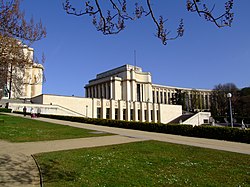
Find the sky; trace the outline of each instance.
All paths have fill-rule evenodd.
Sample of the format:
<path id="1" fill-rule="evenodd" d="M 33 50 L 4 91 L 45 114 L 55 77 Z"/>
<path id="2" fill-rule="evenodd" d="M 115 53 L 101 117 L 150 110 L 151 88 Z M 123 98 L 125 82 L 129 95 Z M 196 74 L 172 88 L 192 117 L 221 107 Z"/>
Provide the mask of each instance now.
<path id="1" fill-rule="evenodd" d="M 35 55 L 39 60 L 44 52 L 47 61 L 44 63 L 46 80 L 43 87 L 43 94 L 49 94 L 66 95 L 85 96 L 84 86 L 99 73 L 127 64 L 135 65 L 134 51 L 136 51 L 136 65 L 142 67 L 143 71 L 152 73 L 152 82 L 155 84 L 188 88 L 192 88 L 213 89 L 215 85 L 227 83 L 234 83 L 239 88 L 250 87 L 250 33 L 249 14 L 250 0 L 245 0 L 235 1 L 233 11 L 235 15 L 232 27 L 226 28 L 218 28 L 212 23 L 206 21 L 194 13 L 187 12 L 185 5 L 185 1 L 159 0 L 155 0 L 152 6 L 155 11 L 156 16 L 162 15 L 168 19 L 167 24 L 169 29 L 173 35 L 178 25 L 178 20 L 184 19 L 185 30 L 184 37 L 169 42 L 166 46 L 161 44 L 160 40 L 155 37 L 156 28 L 152 21 L 149 17 L 127 23 L 125 30 L 116 35 L 105 36 L 101 33 L 96 31 L 89 16 L 79 17 L 66 14 L 62 7 L 63 0 L 22 0 L 22 8 L 25 12 L 27 18 L 33 17 L 37 22 L 41 19 L 47 30 L 47 37 L 35 43 L 31 46 L 35 51 Z M 216 10 L 220 11 L 224 4 L 216 4 Z"/>

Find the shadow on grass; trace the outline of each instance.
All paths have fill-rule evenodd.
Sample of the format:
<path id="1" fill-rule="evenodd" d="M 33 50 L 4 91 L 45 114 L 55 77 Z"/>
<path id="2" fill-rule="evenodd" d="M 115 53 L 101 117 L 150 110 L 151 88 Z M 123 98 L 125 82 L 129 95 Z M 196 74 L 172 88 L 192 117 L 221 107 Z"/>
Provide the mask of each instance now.
<path id="1" fill-rule="evenodd" d="M 67 170 L 67 168 L 61 168 L 62 164 L 52 159 L 50 159 L 47 163 L 43 163 L 41 167 L 43 168 L 42 173 L 43 176 L 47 176 L 44 178 L 43 177 L 43 181 L 47 183 L 62 181 L 73 181 L 77 178 L 78 174 L 77 172 L 73 171 Z"/>

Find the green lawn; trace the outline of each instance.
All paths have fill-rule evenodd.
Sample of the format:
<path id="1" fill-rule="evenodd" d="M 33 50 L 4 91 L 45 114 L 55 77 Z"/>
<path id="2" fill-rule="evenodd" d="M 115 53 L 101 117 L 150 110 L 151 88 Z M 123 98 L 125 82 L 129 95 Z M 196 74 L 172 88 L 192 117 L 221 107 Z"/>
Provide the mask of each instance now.
<path id="1" fill-rule="evenodd" d="M 0 128 L 0 139 L 1 139 L 13 142 L 28 142 L 33 141 L 56 140 L 63 139 L 80 138 L 96 136 L 111 135 L 106 133 L 99 134 L 95 134 L 93 133 L 94 131 L 83 129 L 56 124 L 44 122 L 26 118 L 12 116 L 0 114 L 0 121 L 1 119 Z"/>
<path id="2" fill-rule="evenodd" d="M 71 186 L 75 187 L 86 186 L 110 186 L 114 187 L 121 186 L 231 186 L 250 186 L 250 156 L 248 155 L 227 152 L 181 145 L 152 141 L 147 141 L 143 142 L 133 143 L 94 148 L 72 150 L 39 154 L 35 156 L 40 164 L 44 181 L 44 186 L 48 187 L 51 186 Z"/>

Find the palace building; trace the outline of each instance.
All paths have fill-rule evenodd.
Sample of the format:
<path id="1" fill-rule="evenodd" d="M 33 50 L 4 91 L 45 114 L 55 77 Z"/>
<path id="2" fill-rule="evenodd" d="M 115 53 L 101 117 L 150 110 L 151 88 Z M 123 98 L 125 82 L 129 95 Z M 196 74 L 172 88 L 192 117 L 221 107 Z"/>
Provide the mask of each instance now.
<path id="1" fill-rule="evenodd" d="M 85 84 L 85 97 L 64 96 L 44 94 L 36 95 L 31 98 L 32 104 L 26 104 L 10 103 L 10 107 L 14 110 L 21 111 L 24 105 L 28 108 L 40 108 L 43 114 L 51 114 L 60 115 L 79 116 L 93 118 L 148 122 L 156 122 L 167 123 L 174 122 L 187 124 L 198 125 L 205 123 L 209 123 L 209 119 L 211 115 L 208 111 L 210 107 L 210 90 L 182 88 L 153 84 L 151 73 L 142 71 L 142 68 L 126 64 L 120 67 L 97 74 L 95 79 L 90 80 L 86 86 Z M 186 113 L 191 111 L 197 113 Z"/>
<path id="2" fill-rule="evenodd" d="M 43 76 L 43 72 L 44 68 L 41 64 L 34 63 L 33 59 L 34 57 L 34 49 L 24 45 L 23 51 L 25 56 L 27 56 L 29 60 L 29 64 L 26 64 L 24 70 L 14 66 L 10 67 L 9 74 L 7 77 L 6 82 L 2 85 L 0 85 L 4 87 L 0 88 L 4 91 L 2 93 L 3 95 L 3 99 L 25 99 L 29 100 L 33 97 L 42 94 Z"/>
<path id="3" fill-rule="evenodd" d="M 210 94 L 212 90 L 183 88 L 166 86 L 162 85 L 153 84 L 151 74 L 148 72 L 143 72 L 142 68 L 130 65 L 126 65 L 98 74 L 95 79 L 89 81 L 85 88 L 86 97 L 91 98 L 98 98 L 120 100 L 138 102 L 147 102 L 161 104 L 178 104 L 178 99 L 182 100 L 182 105 L 188 110 L 208 111 L 210 108 Z"/>

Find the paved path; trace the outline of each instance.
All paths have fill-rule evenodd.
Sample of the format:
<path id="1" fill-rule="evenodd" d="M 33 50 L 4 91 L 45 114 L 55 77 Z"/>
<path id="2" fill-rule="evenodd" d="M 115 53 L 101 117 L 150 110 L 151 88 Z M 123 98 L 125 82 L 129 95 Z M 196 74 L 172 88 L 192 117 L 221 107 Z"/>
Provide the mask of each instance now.
<path id="1" fill-rule="evenodd" d="M 4 187 L 21 186 L 39 186 L 40 181 L 38 172 L 34 159 L 29 155 L 37 153 L 71 149 L 110 145 L 149 140 L 154 140 L 173 143 L 182 144 L 201 147 L 222 150 L 241 153 L 250 155 L 250 145 L 248 144 L 207 139 L 188 137 L 166 134 L 147 132 L 135 130 L 101 126 L 95 125 L 72 122 L 43 118 L 38 118 L 38 120 L 81 128 L 116 134 L 117 135 L 108 136 L 85 138 L 62 140 L 36 142 L 16 143 L 12 143 L 4 141 L 0 141 L 0 186 Z M 12 115 L 21 116 L 16 114 L 10 114 Z"/>
<path id="2" fill-rule="evenodd" d="M 79 128 L 94 130 L 98 131 L 111 133 L 127 137 L 131 137 L 136 138 L 143 140 L 154 140 L 179 144 L 201 147 L 227 151 L 240 153 L 245 154 L 249 154 L 250 156 L 250 144 L 241 143 L 235 142 L 224 141 L 211 139 L 200 138 L 190 137 L 175 135 L 159 133 L 140 131 L 138 130 L 126 129 L 111 127 L 101 126 L 89 124 L 72 122 L 52 119 L 46 118 L 39 118 L 35 120 L 39 120 L 54 123 L 71 126 Z"/>

